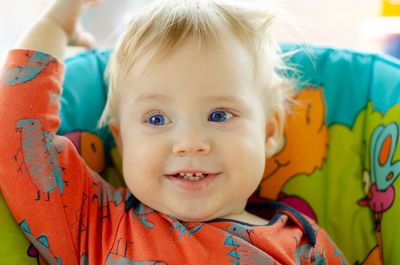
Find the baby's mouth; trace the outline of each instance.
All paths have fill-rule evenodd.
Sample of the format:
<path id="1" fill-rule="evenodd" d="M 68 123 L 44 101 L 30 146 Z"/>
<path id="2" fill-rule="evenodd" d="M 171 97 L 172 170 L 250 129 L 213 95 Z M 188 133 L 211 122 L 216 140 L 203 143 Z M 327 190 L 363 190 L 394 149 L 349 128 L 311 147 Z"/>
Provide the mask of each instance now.
<path id="1" fill-rule="evenodd" d="M 187 172 L 173 172 L 165 176 L 173 185 L 183 190 L 192 192 L 205 190 L 207 187 L 211 187 L 211 184 L 215 182 L 218 177 L 220 176 L 222 172 L 215 173 L 213 172 L 208 172 L 202 171 L 204 172 L 195 172 L 191 173 Z"/>

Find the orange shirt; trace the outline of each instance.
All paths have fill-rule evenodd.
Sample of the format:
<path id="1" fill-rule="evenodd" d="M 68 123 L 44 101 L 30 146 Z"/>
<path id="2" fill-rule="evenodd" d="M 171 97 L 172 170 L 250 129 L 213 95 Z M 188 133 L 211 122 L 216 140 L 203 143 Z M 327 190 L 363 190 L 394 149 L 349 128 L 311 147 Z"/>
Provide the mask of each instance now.
<path id="1" fill-rule="evenodd" d="M 79 155 L 71 141 L 64 137 L 55 135 L 61 122 L 58 115 L 63 71 L 63 65 L 49 55 L 37 51 L 11 50 L 1 70 L 0 89 L 0 162 L 0 189 L 22 231 L 50 264 L 236 264 L 347 264 L 345 259 L 324 230 L 291 208 L 278 203 L 270 202 L 262 203 L 262 207 L 273 212 L 270 221 L 264 225 L 253 225 L 229 219 L 218 219 L 201 223 L 186 223 L 147 207 L 125 189 L 116 190 L 88 167 Z"/>

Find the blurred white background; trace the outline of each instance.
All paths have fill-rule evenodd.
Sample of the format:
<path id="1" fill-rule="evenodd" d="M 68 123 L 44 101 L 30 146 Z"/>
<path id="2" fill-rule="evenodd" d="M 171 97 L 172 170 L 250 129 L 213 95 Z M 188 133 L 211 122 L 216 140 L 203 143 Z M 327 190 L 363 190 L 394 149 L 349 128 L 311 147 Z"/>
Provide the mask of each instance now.
<path id="1" fill-rule="evenodd" d="M 290 41 L 294 39 L 303 42 L 370 51 L 379 51 L 379 47 L 374 44 L 372 38 L 376 32 L 384 32 L 385 28 L 372 29 L 371 19 L 378 17 L 381 12 L 381 0 L 270 0 L 277 2 L 290 12 L 295 18 L 296 31 L 287 26 L 282 30 L 287 33 L 278 35 L 281 41 Z M 82 20 L 83 26 L 96 35 L 98 47 L 103 48 L 112 47 L 123 26 L 137 7 L 151 0 L 104 0 L 100 5 L 86 12 Z M 10 49 L 20 36 L 47 6 L 51 0 L 0 0 L 0 60 L 6 51 Z"/>

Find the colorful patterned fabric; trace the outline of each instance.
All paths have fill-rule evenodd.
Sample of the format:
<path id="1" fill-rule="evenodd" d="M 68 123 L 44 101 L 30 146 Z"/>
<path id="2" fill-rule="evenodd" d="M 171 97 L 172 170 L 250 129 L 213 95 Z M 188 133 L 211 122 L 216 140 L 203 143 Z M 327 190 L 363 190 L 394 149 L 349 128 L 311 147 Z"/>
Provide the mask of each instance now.
<path id="1" fill-rule="evenodd" d="M 247 264 L 347 264 L 345 259 L 325 231 L 293 209 L 277 202 L 265 202 L 262 206 L 273 213 L 265 225 L 253 225 L 229 219 L 216 219 L 201 223 L 181 222 L 173 217 L 158 212 L 141 203 L 125 188 L 116 189 L 102 179 L 82 158 L 72 140 L 56 134 L 61 123 L 58 115 L 63 66 L 49 55 L 36 51 L 12 50 L 8 55 L 4 66 L 0 72 L 0 91 L 2 122 L 0 129 L 0 159 L 2 163 L 0 170 L 0 189 L 19 227 L 43 259 L 50 264 Z"/>
<path id="2" fill-rule="evenodd" d="M 289 118 L 285 133 L 285 145 L 279 153 L 267 161 L 265 177 L 260 190 L 260 195 L 265 198 L 276 199 L 292 206 L 316 220 L 320 226 L 324 227 L 343 251 L 351 264 L 397 264 L 400 259 L 400 246 L 398 237 L 400 229 L 397 223 L 400 217 L 400 201 L 396 199 L 395 189 L 399 190 L 400 162 L 399 132 L 400 110 L 400 62 L 375 55 L 325 48 L 313 48 L 314 58 L 304 53 L 299 53 L 291 58 L 291 63 L 301 62 L 298 92 L 297 98 L 300 102 Z"/>

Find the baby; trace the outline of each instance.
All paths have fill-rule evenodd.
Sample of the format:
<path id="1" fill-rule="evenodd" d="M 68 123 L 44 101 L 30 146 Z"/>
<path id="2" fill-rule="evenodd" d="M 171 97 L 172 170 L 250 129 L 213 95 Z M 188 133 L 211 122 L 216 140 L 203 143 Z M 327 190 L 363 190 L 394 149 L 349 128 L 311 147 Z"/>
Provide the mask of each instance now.
<path id="1" fill-rule="evenodd" d="M 262 206 L 273 214 L 268 220 L 246 211 L 247 201 L 260 183 L 265 168 L 265 159 L 277 151 L 282 136 L 285 108 L 289 99 L 291 83 L 276 73 L 284 67 L 270 35 L 274 13 L 261 1 L 173 0 L 156 1 L 137 13 L 127 28 L 112 56 L 108 70 L 110 83 L 107 105 L 99 124 L 109 126 L 123 159 L 123 173 L 128 189 L 114 189 L 86 166 L 70 141 L 60 136 L 55 136 L 60 122 L 58 115 L 63 67 L 61 62 L 67 43 L 90 47 L 93 40 L 76 24 L 84 7 L 98 1 L 70 0 L 56 0 L 45 14 L 31 28 L 14 50 L 10 51 L 1 72 L 0 89 L 0 111 L 2 118 L 0 129 L 0 161 L 0 189 L 22 230 L 49 264 L 326 264 L 346 264 L 346 260 L 325 232 L 314 223 L 289 207 L 275 202 L 264 202 Z"/>

